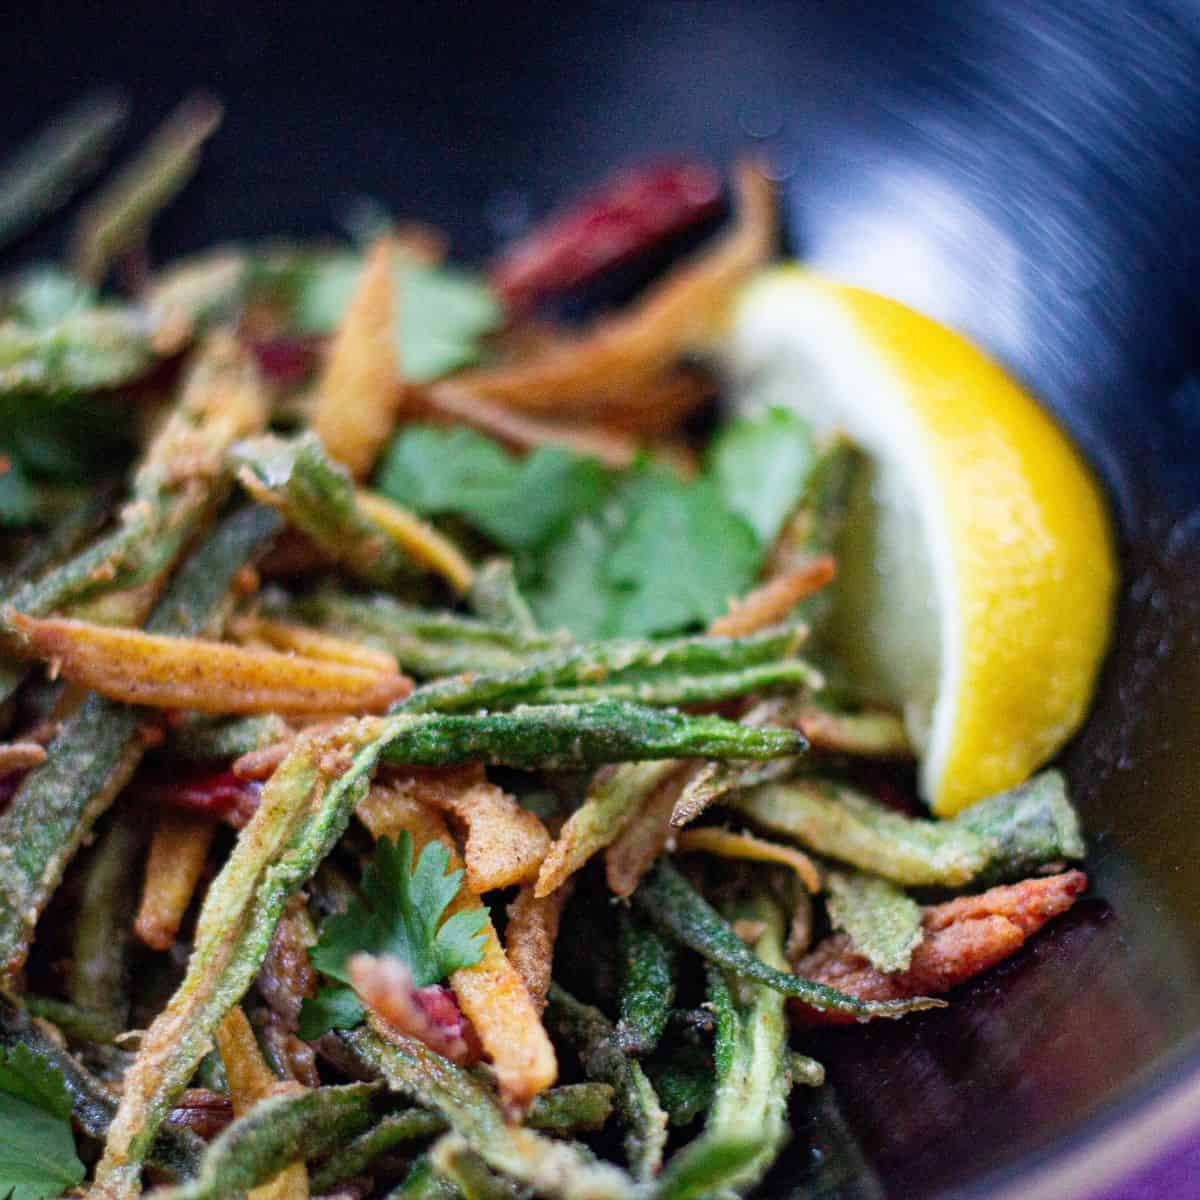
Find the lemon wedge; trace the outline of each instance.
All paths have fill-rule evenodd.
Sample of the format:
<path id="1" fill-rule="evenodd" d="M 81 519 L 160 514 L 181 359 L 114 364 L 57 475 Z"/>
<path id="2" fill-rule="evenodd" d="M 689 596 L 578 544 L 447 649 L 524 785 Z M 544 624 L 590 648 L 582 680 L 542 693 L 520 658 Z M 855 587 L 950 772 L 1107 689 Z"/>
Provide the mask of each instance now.
<path id="1" fill-rule="evenodd" d="M 788 404 L 822 430 L 843 429 L 865 450 L 870 463 L 859 480 L 839 558 L 839 576 L 829 640 L 856 684 L 902 708 L 910 738 L 920 755 L 920 790 L 934 812 L 947 817 L 989 794 L 1018 784 L 1055 753 L 1078 727 L 1086 712 L 1109 637 L 1116 580 L 1113 539 L 1102 494 L 1081 456 L 1037 402 L 979 349 L 948 329 L 893 300 L 831 281 L 798 266 L 768 269 L 748 285 L 737 303 L 725 356 L 734 395 L 743 406 Z"/>

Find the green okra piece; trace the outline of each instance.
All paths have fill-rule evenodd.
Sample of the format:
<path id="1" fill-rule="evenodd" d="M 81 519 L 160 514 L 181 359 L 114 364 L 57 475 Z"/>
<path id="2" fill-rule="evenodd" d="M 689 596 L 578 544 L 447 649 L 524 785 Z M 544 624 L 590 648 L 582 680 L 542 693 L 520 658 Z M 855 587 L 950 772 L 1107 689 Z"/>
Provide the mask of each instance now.
<path id="1" fill-rule="evenodd" d="M 597 1009 L 578 1000 L 553 981 L 549 988 L 546 1015 L 552 1029 L 575 1047 L 586 1075 L 612 1085 L 618 1114 L 626 1129 L 624 1144 L 627 1159 L 636 1179 L 644 1181 L 653 1178 L 661 1166 L 667 1138 L 667 1117 L 642 1066 L 626 1053 L 611 1022 Z"/>
<path id="2" fill-rule="evenodd" d="M 576 1147 L 507 1123 L 494 1094 L 476 1075 L 449 1062 L 415 1039 L 390 1033 L 386 1040 L 363 1026 L 339 1035 L 362 1062 L 385 1078 L 391 1088 L 440 1114 L 491 1169 L 528 1187 L 537 1194 L 573 1200 L 622 1200 L 636 1193 L 634 1183 L 625 1173 L 608 1164 L 592 1161 Z"/>
<path id="3" fill-rule="evenodd" d="M 621 911 L 619 946 L 623 969 L 619 1019 L 616 1030 L 617 1043 L 626 1054 L 640 1058 L 652 1052 L 657 1045 L 666 1027 L 675 993 L 676 946 L 653 926 L 635 920 L 626 909 Z"/>
<path id="4" fill-rule="evenodd" d="M 226 319 L 233 315 L 243 301 L 250 267 L 245 254 L 234 248 L 223 248 L 190 257 L 173 264 L 155 276 L 146 294 L 145 307 L 160 321 L 182 318 L 191 326 L 204 326 Z"/>
<path id="5" fill-rule="evenodd" d="M 72 1004 L 85 1011 L 109 1015 L 118 1028 L 123 1027 L 129 1012 L 127 955 L 130 943 L 140 856 L 144 839 L 132 820 L 117 816 L 93 852 L 87 865 L 72 944 L 71 965 L 67 980 L 67 994 Z"/>
<path id="6" fill-rule="evenodd" d="M 146 451 L 133 476 L 131 500 L 121 510 L 115 529 L 63 564 L 9 593 L 5 602 L 31 616 L 42 616 L 93 596 L 129 589 L 152 580 L 162 580 L 185 548 L 221 505 L 229 488 L 218 469 L 231 440 L 264 424 L 269 408 L 257 368 L 247 352 L 226 339 L 211 342 L 190 367 L 174 410 Z M 211 459 L 214 476 L 207 484 L 185 475 L 202 455 Z M 184 458 L 185 478 L 180 482 L 180 455 Z"/>
<path id="7" fill-rule="evenodd" d="M 222 112 L 219 102 L 199 93 L 184 100 L 135 156 L 80 213 L 75 226 L 71 258 L 74 272 L 81 278 L 98 284 L 113 261 L 145 241 L 152 220 L 188 182 L 198 166 L 201 147 L 220 123 Z"/>
<path id="8" fill-rule="evenodd" d="M 80 1130 L 93 1139 L 104 1139 L 117 1104 L 113 1091 L 84 1068 L 77 1058 L 40 1030 L 29 1018 L 29 1013 L 0 991 L 0 1047 L 7 1049 L 19 1042 L 24 1043 L 36 1056 L 45 1061 L 62 1077 L 71 1099 L 73 1120 Z M 172 1179 L 188 1178 L 196 1174 L 204 1147 L 203 1141 L 190 1130 L 169 1126 L 162 1130 L 150 1150 L 148 1162 Z"/>
<path id="9" fill-rule="evenodd" d="M 858 872 L 829 872 L 826 878 L 827 908 L 831 925 L 847 934 L 855 950 L 885 974 L 908 970 L 913 952 L 923 939 L 922 911 L 920 906 L 894 883 L 876 876 Z"/>
<path id="10" fill-rule="evenodd" d="M 804 745 L 802 736 L 791 731 L 750 729 L 715 716 L 696 716 L 609 700 L 577 705 L 522 706 L 500 713 L 450 714 L 399 711 L 384 720 L 381 735 L 383 757 L 388 763 L 433 766 L 477 762 L 526 768 L 573 769 L 609 762 L 627 762 L 671 758 L 770 758 L 796 754 Z"/>
<path id="11" fill-rule="evenodd" d="M 48 745 L 47 761 L 27 774 L 0 818 L 0 975 L 11 976 L 22 964 L 35 922 L 60 880 L 65 867 L 95 823 L 133 773 L 145 750 L 140 731 L 145 716 L 131 708 L 89 693 Z M 280 525 L 276 514 L 263 508 L 247 508 L 224 520 L 172 578 L 146 627 L 152 632 L 193 636 L 205 629 L 220 607 L 237 571 L 268 543 Z"/>
<path id="12" fill-rule="evenodd" d="M 58 115 L 0 167 L 0 247 L 7 244 L 34 226 L 64 203 L 90 177 L 99 169 L 124 125 L 129 106 L 121 94 L 105 92 L 91 95 L 65 112 Z"/>
<path id="13" fill-rule="evenodd" d="M 99 531 L 111 513 L 115 496 L 112 484 L 103 484 L 82 501 L 74 505 L 40 537 L 6 574 L 0 587 L 5 595 L 31 578 L 36 578 L 75 552 Z"/>
<path id="14" fill-rule="evenodd" d="M 291 1164 L 321 1157 L 338 1148 L 345 1140 L 359 1134 L 372 1120 L 371 1101 L 378 1091 L 378 1084 L 354 1083 L 346 1085 L 325 1087 L 264 1099 L 224 1130 L 205 1151 L 195 1179 L 157 1194 L 158 1200 L 232 1200 L 269 1181 Z"/>
<path id="15" fill-rule="evenodd" d="M 327 455 L 316 434 L 309 432 L 288 438 L 268 434 L 245 440 L 233 448 L 232 459 L 242 483 L 255 498 L 279 508 L 288 522 L 349 571 L 372 585 L 389 588 L 410 584 L 420 577 L 420 570 L 385 529 L 358 507 L 354 483 L 346 469 Z"/>
<path id="16" fill-rule="evenodd" d="M 692 1056 L 685 1057 L 676 1052 L 667 1062 L 647 1064 L 647 1069 L 661 1104 L 667 1112 L 669 1124 L 673 1127 L 686 1126 L 710 1107 L 714 1090 L 713 1067 L 706 1055 L 699 1058 Z"/>
<path id="17" fill-rule="evenodd" d="M 674 1200 L 703 1195 L 741 1195 L 754 1186 L 767 1171 L 789 1136 L 787 1100 L 793 1082 L 788 1047 L 788 1026 L 784 995 L 764 984 L 745 986 L 716 966 L 708 967 L 708 1001 L 717 1018 L 714 1042 L 715 1084 L 704 1132 L 673 1159 L 663 1174 L 660 1196 Z M 762 897 L 745 912 L 764 926 L 752 952 L 766 965 L 782 973 L 788 968 L 783 953 L 783 921 L 778 907 Z"/>
<path id="18" fill-rule="evenodd" d="M 434 1171 L 451 1183 L 465 1200 L 519 1200 L 528 1193 L 512 1181 L 496 1175 L 459 1134 L 446 1133 L 429 1150 L 429 1161 Z"/>
<path id="19" fill-rule="evenodd" d="M 126 1027 L 125 1023 L 110 1010 L 97 1010 L 83 1008 L 68 1001 L 27 993 L 23 998 L 24 1005 L 31 1015 L 50 1022 L 55 1025 L 70 1038 L 104 1044 L 111 1043 Z"/>
<path id="20" fill-rule="evenodd" d="M 535 636 L 539 631 L 531 609 L 519 589 L 512 561 L 506 558 L 495 557 L 485 561 L 476 571 L 466 600 L 473 612 L 482 620 L 511 630 L 520 636 Z"/>
<path id="21" fill-rule="evenodd" d="M 314 1194 L 330 1190 L 341 1180 L 363 1173 L 375 1158 L 410 1142 L 437 1136 L 449 1128 L 447 1121 L 436 1113 L 422 1109 L 410 1109 L 386 1115 L 374 1126 L 334 1153 L 310 1173 L 310 1185 Z M 530 1128 L 553 1133 L 571 1133 L 595 1131 L 603 1127 L 611 1113 L 613 1105 L 613 1089 L 605 1084 L 586 1082 L 549 1089 L 535 1097 L 524 1122 Z"/>
<path id="22" fill-rule="evenodd" d="M 815 1010 L 862 1018 L 883 1017 L 894 1018 L 925 1009 L 945 1006 L 945 1002 L 926 997 L 884 1001 L 861 1000 L 826 985 L 803 979 L 764 960 L 746 946 L 728 923 L 685 879 L 668 860 L 660 859 L 633 897 L 651 919 L 677 940 L 710 962 L 747 980 L 762 984 L 786 996 L 796 998 Z"/>
<path id="23" fill-rule="evenodd" d="M 282 741 L 291 736 L 294 731 L 284 719 L 274 714 L 236 718 L 217 718 L 192 713 L 170 729 L 163 747 L 164 754 L 171 760 L 183 759 L 194 762 L 213 762 L 229 760 Z"/>
<path id="24" fill-rule="evenodd" d="M 565 649 L 512 672 L 444 680 L 421 687 L 403 703 L 403 710 L 452 712 L 479 708 L 502 708 L 521 703 L 564 702 L 611 698 L 666 705 L 725 698 L 775 682 L 820 686 L 819 673 L 794 655 L 807 634 L 802 626 L 776 628 L 742 638 L 690 637 L 656 640 L 613 640 Z"/>
<path id="25" fill-rule="evenodd" d="M 425 678 L 465 673 L 501 673 L 518 669 L 539 656 L 562 648 L 570 640 L 559 634 L 525 634 L 484 621 L 448 612 L 436 612 L 410 606 L 384 595 L 353 596 L 330 589 L 326 589 L 284 605 L 268 593 L 263 598 L 263 610 L 296 617 L 340 635 L 363 640 L 394 655 L 401 669 Z"/>
<path id="26" fill-rule="evenodd" d="M 455 1184 L 437 1173 L 427 1155 L 422 1155 L 413 1161 L 404 1180 L 388 1194 L 387 1200 L 461 1200 L 461 1193 Z"/>
<path id="27" fill-rule="evenodd" d="M 740 793 L 731 803 L 755 824 L 800 841 L 816 851 L 906 887 L 923 886 L 957 887 L 1024 878 L 1047 862 L 1082 859 L 1085 851 L 1078 818 L 1068 798 L 1064 779 L 1059 771 L 1044 771 L 1018 788 L 986 798 L 949 821 L 909 818 L 846 786 L 809 778 L 768 784 Z"/>

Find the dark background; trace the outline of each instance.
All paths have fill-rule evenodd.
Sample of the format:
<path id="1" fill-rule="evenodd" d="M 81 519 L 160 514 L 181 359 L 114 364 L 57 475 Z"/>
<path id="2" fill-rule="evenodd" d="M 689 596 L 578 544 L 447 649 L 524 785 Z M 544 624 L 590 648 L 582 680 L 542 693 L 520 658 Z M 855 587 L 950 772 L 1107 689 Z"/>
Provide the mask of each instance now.
<path id="1" fill-rule="evenodd" d="M 1195 1067 L 1200 1015 L 1200 656 L 1200 383 L 1189 382 L 1200 361 L 1200 7 L 1161 0 L 1049 4 L 1038 2 L 515 4 L 161 4 L 10 7 L 0 59 L 0 134 L 6 146 L 95 84 L 120 84 L 134 100 L 129 146 L 193 87 L 210 88 L 227 103 L 226 118 L 196 182 L 154 229 L 153 250 L 162 257 L 227 238 L 330 232 L 349 198 L 369 193 L 400 215 L 430 218 L 449 229 L 459 255 L 476 258 L 529 215 L 632 155 L 698 149 L 724 162 L 747 144 L 766 150 L 783 185 L 791 244 L 838 274 L 903 298 L 979 339 L 1035 388 L 1080 440 L 1108 485 L 1121 526 L 1125 585 L 1120 630 L 1094 718 L 1066 758 L 1093 839 L 1094 896 L 1009 965 L 962 994 L 950 1012 L 826 1036 L 816 1050 L 830 1064 L 832 1087 L 797 1104 L 798 1139 L 771 1184 L 778 1194 L 849 1197 L 967 1195 L 969 1183 L 1077 1136 L 1084 1117 L 1109 1116 Z M 58 251 L 63 224 L 17 247 L 14 259 Z"/>

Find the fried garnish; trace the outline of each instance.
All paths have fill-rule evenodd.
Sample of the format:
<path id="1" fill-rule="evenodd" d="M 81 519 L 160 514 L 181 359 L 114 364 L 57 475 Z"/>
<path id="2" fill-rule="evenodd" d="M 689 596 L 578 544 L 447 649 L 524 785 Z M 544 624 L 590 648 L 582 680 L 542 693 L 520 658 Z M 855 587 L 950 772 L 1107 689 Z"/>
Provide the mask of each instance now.
<path id="1" fill-rule="evenodd" d="M 466 862 L 466 884 L 476 894 L 525 882 L 535 877 L 550 845 L 549 833 L 536 815 L 522 808 L 513 797 L 487 780 L 481 767 L 454 769 L 413 770 L 393 777 L 390 784 L 400 792 L 408 791 L 422 801 L 450 815 L 455 823 L 464 827 L 466 832 L 463 856 Z"/>
<path id="2" fill-rule="evenodd" d="M 188 1088 L 180 1097 L 165 1120 L 164 1125 L 188 1129 L 205 1140 L 211 1140 L 225 1129 L 234 1117 L 232 1103 L 228 1095 L 203 1088 Z"/>
<path id="3" fill-rule="evenodd" d="M 401 1034 L 416 1038 L 445 1058 L 461 1065 L 470 1065 L 478 1061 L 480 1054 L 478 1039 L 448 989 L 437 985 L 416 989 L 408 964 L 396 955 L 375 955 L 360 952 L 349 959 L 348 968 L 353 988 L 364 1005 L 373 1012 L 386 1027 Z"/>
<path id="4" fill-rule="evenodd" d="M 524 411 L 570 411 L 589 406 L 600 410 L 623 397 L 636 396 L 659 378 L 690 349 L 710 338 L 738 285 L 771 256 L 775 237 L 775 206 L 771 182 L 754 165 L 742 164 L 736 173 L 737 215 L 733 228 L 713 246 L 675 270 L 623 314 L 604 321 L 580 338 L 566 339 L 529 362 L 465 372 L 459 381 L 480 397 Z"/>
<path id="5" fill-rule="evenodd" d="M 816 749 L 862 757 L 890 759 L 907 759 L 914 756 L 901 715 L 885 709 L 868 709 L 854 713 L 840 713 L 809 704 L 799 713 L 795 723 Z"/>
<path id="6" fill-rule="evenodd" d="M 294 1033 L 298 1027 L 303 1000 L 317 995 L 317 977 L 308 952 L 316 942 L 316 933 L 302 894 L 291 898 L 274 932 L 269 950 L 257 977 L 257 990 L 285 1030 Z"/>
<path id="7" fill-rule="evenodd" d="M 631 464 L 639 452 L 640 444 L 637 439 L 599 426 L 542 420 L 510 409 L 502 404 L 486 400 L 453 381 L 429 388 L 422 397 L 433 416 L 448 418 L 451 423 L 467 425 L 496 439 L 513 449 L 525 450 L 541 446 L 560 446 L 579 454 L 595 458 L 611 469 L 621 469 Z"/>
<path id="8" fill-rule="evenodd" d="M 205 817 L 176 810 L 164 810 L 160 815 L 150 843 L 140 904 L 134 925 L 135 934 L 144 944 L 158 951 L 165 951 L 171 948 L 204 871 L 209 850 L 216 832 L 216 825 Z"/>
<path id="9" fill-rule="evenodd" d="M 410 693 L 413 684 L 407 677 L 349 665 L 202 640 L 105 627 L 66 618 L 37 619 L 10 611 L 5 619 L 26 638 L 37 656 L 49 660 L 61 676 L 110 698 L 132 704 L 224 714 L 280 713 L 285 714 L 315 714 L 377 712 Z"/>
<path id="10" fill-rule="evenodd" d="M 523 1107 L 540 1091 L 552 1085 L 558 1075 L 555 1051 L 522 979 L 507 958 L 489 918 L 481 930 L 485 938 L 482 958 L 476 965 L 454 972 L 449 980 L 461 1009 L 476 1031 L 485 1054 L 491 1059 L 502 1095 L 512 1106 Z M 449 850 L 448 870 L 461 869 L 464 865 L 442 817 L 414 795 L 376 784 L 356 808 L 359 816 L 374 837 L 396 838 L 407 829 L 418 855 L 430 840 L 439 839 Z M 465 887 L 446 909 L 446 916 L 482 906 L 480 899 Z"/>
<path id="11" fill-rule="evenodd" d="M 452 542 L 433 527 L 408 510 L 377 493 L 360 489 L 356 494 L 357 507 L 368 518 L 382 528 L 411 559 L 441 576 L 460 594 L 469 591 L 474 577 L 474 568 Z"/>
<path id="12" fill-rule="evenodd" d="M 366 478 L 391 432 L 403 396 L 396 333 L 398 310 L 394 241 L 385 235 L 371 245 L 353 297 L 333 341 L 318 387 L 318 397 L 311 424 L 330 456 L 347 467 L 356 479 Z"/>
<path id="13" fill-rule="evenodd" d="M 664 851 L 671 848 L 676 831 L 671 824 L 671 815 L 681 793 L 694 768 L 692 764 L 681 767 L 675 763 L 678 769 L 665 777 L 642 804 L 639 811 L 607 849 L 605 856 L 605 870 L 608 887 L 614 895 L 624 899 L 633 894 L 641 880 Z"/>
<path id="14" fill-rule="evenodd" d="M 384 651 L 303 625 L 283 620 L 245 614 L 234 618 L 228 625 L 229 634 L 241 644 L 259 644 L 278 650 L 310 658 L 342 663 L 391 674 L 399 672 L 395 656 Z"/>
<path id="15" fill-rule="evenodd" d="M 568 880 L 551 895 L 537 898 L 531 885 L 523 886 L 507 909 L 508 922 L 505 931 L 505 949 L 510 962 L 521 977 L 539 1013 L 544 1011 L 547 993 L 552 979 L 553 956 L 563 910 L 573 890 L 574 880 Z"/>
<path id="16" fill-rule="evenodd" d="M 0 745 L 0 773 L 15 771 L 23 771 L 40 765 L 47 759 L 46 751 L 43 745 L 36 741 L 18 741 Z"/>
<path id="17" fill-rule="evenodd" d="M 676 836 L 676 848 L 683 852 L 708 852 L 722 857 L 779 864 L 791 868 L 809 893 L 820 891 L 821 878 L 815 864 L 806 854 L 794 847 L 772 842 L 749 834 L 716 827 L 707 826 L 680 831 Z"/>
<path id="18" fill-rule="evenodd" d="M 707 632 L 713 636 L 739 637 L 745 636 L 784 620 L 799 602 L 829 584 L 835 576 L 835 561 L 832 556 L 824 555 L 812 558 L 796 568 L 775 576 L 742 598 L 731 602 L 728 613 L 712 622 Z"/>
<path id="19" fill-rule="evenodd" d="M 995 887 L 979 895 L 965 896 L 924 909 L 923 917 L 924 938 L 913 952 L 909 969 L 898 974 L 884 974 L 853 950 L 846 934 L 829 936 L 795 965 L 796 974 L 866 1000 L 895 1000 L 922 994 L 942 994 L 991 968 L 1012 955 L 1024 942 L 1052 919 L 1067 911 L 1087 886 L 1086 874 L 1074 869 L 1061 874 Z M 835 1023 L 845 1019 L 832 1014 L 819 1014 L 797 1002 L 792 1003 L 792 1018 L 806 1022 Z"/>
<path id="20" fill-rule="evenodd" d="M 243 1116 L 262 1100 L 281 1095 L 294 1094 L 303 1089 L 296 1082 L 279 1080 L 265 1063 L 253 1030 L 240 1006 L 234 1005 L 216 1030 L 216 1041 L 225 1071 L 235 1116 Z M 302 1160 L 285 1168 L 270 1182 L 248 1191 L 248 1200 L 307 1200 L 309 1193 L 307 1168 Z"/>

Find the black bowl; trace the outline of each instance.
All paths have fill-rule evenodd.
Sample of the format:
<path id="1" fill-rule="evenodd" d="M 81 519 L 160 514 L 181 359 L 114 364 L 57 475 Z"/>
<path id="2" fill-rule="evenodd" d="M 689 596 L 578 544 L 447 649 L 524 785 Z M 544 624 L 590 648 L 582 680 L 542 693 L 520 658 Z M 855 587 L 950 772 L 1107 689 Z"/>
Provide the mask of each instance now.
<path id="1" fill-rule="evenodd" d="M 766 150 L 784 184 L 793 246 L 832 272 L 892 294 L 969 333 L 1027 381 L 1078 439 L 1107 485 L 1120 530 L 1124 579 L 1117 639 L 1091 720 L 1064 758 L 1091 837 L 1092 896 L 1003 968 L 961 992 L 948 1012 L 825 1036 L 818 1051 L 830 1067 L 830 1087 L 797 1107 L 794 1146 L 768 1183 L 771 1194 L 821 1197 L 1082 1196 L 1200 1117 L 1200 822 L 1194 810 L 1200 767 L 1200 396 L 1196 288 L 1200 275 L 1200 12 L 1194 3 L 1147 0 L 724 4 L 308 5 L 262 8 L 199 0 L 188 5 L 28 6 L 7 31 L 0 120 L 10 140 L 95 82 L 130 88 L 140 129 L 149 127 L 188 88 L 207 85 L 227 100 L 228 118 L 198 182 L 155 230 L 155 250 L 171 254 L 221 238 L 330 229 L 337 206 L 359 192 L 447 226 L 463 255 L 482 254 L 511 224 L 630 156 L 688 148 L 725 160 L 749 142 Z M 24 250 L 52 249 L 52 233 Z"/>

